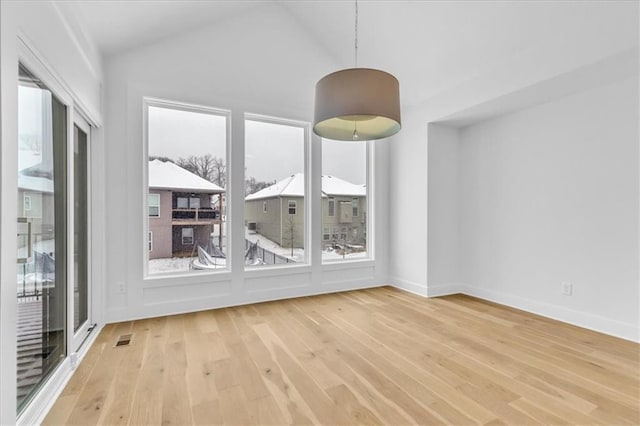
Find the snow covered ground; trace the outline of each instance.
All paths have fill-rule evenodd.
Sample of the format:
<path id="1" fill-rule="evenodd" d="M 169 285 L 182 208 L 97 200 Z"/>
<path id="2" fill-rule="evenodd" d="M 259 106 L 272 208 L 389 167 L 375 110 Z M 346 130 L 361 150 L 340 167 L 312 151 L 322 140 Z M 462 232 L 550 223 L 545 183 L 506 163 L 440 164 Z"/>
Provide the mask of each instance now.
<path id="1" fill-rule="evenodd" d="M 169 272 L 173 273 L 178 272 L 187 272 L 193 270 L 190 266 L 191 262 L 198 257 L 186 257 L 184 258 L 162 258 L 149 260 L 149 274 L 165 273 Z M 224 269 L 226 266 L 226 259 L 217 259 L 218 263 L 217 268 Z"/>
<path id="2" fill-rule="evenodd" d="M 297 262 L 304 262 L 304 249 L 300 248 L 293 248 L 293 256 L 291 256 L 291 248 L 282 247 L 258 233 L 250 233 L 245 226 L 245 238 L 252 242 L 259 241 L 259 246 L 264 248 L 279 255 L 293 260 Z M 322 257 L 323 261 L 344 260 L 363 259 L 367 258 L 367 251 L 351 253 L 343 255 L 331 250 L 324 250 L 322 253 Z"/>
<path id="3" fill-rule="evenodd" d="M 294 248 L 292 257 L 290 248 L 280 246 L 276 243 L 260 234 L 256 233 L 250 233 L 245 227 L 245 238 L 253 243 L 258 242 L 260 247 L 265 249 L 278 255 L 292 260 L 295 262 L 305 262 L 305 250 L 301 248 Z M 198 257 L 187 257 L 183 258 L 166 258 L 149 260 L 149 274 L 165 273 L 186 272 L 191 271 L 190 263 Z M 331 250 L 323 250 L 322 255 L 323 262 L 333 261 L 363 259 L 367 258 L 367 252 L 357 252 L 344 255 Z M 221 269 L 226 268 L 226 263 L 225 259 L 217 259 L 220 263 L 216 266 Z M 214 241 L 217 241 L 217 236 L 214 236 Z M 223 247 L 225 253 L 227 249 Z"/>

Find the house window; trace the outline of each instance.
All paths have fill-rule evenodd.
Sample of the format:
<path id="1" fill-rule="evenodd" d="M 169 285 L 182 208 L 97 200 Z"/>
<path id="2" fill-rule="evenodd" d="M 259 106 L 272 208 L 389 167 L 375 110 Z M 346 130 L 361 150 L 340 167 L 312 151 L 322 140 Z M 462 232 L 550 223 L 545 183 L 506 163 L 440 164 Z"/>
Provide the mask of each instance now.
<path id="1" fill-rule="evenodd" d="M 370 258 L 367 235 L 368 184 L 368 177 L 370 173 L 369 152 L 369 142 L 345 143 L 326 139 L 322 139 L 322 185 L 323 203 L 327 203 L 327 207 L 323 207 L 323 226 L 331 227 L 331 239 L 337 241 L 338 248 L 325 244 L 322 249 L 322 262 L 364 259 Z"/>
<path id="2" fill-rule="evenodd" d="M 339 238 L 339 228 L 335 227 L 334 226 L 332 233 L 332 239 L 334 240 L 338 240 Z"/>
<path id="3" fill-rule="evenodd" d="M 177 197 L 177 208 L 180 209 L 188 209 L 189 207 L 189 198 L 187 197 Z"/>
<path id="4" fill-rule="evenodd" d="M 31 200 L 31 196 L 25 194 L 24 196 L 23 203 L 23 207 L 25 212 L 30 212 L 32 208 Z"/>
<path id="5" fill-rule="evenodd" d="M 185 245 L 193 245 L 194 239 L 193 235 L 194 233 L 194 229 L 192 228 L 182 228 L 181 232 L 182 240 L 182 244 Z"/>
<path id="6" fill-rule="evenodd" d="M 323 227 L 323 241 L 329 241 L 330 239 L 330 228 L 328 227 Z"/>
<path id="7" fill-rule="evenodd" d="M 166 100 L 143 98 L 146 152 L 145 164 L 148 199 L 148 218 L 146 226 L 148 241 L 142 241 L 146 251 L 153 250 L 153 256 L 147 256 L 147 275 L 195 272 L 197 270 L 213 272 L 218 269 L 226 269 L 227 242 L 226 231 L 231 228 L 224 215 L 227 180 L 230 111 Z M 216 259 L 197 260 L 198 252 L 193 246 L 199 242 L 210 253 L 216 254 Z M 163 218 L 159 220 L 161 203 L 166 211 L 162 212 Z M 166 262 L 173 258 L 179 258 L 179 261 Z M 196 241 L 197 235 L 203 241 Z M 213 206 L 211 200 L 218 201 Z M 189 257 L 180 258 L 187 253 Z"/>
<path id="8" fill-rule="evenodd" d="M 306 247 L 308 222 L 305 213 L 306 191 L 308 183 L 306 174 L 310 127 L 308 123 L 250 114 L 245 114 L 245 178 L 245 214 L 244 221 L 247 225 L 245 244 L 246 254 L 245 265 L 250 268 L 267 267 L 271 265 L 286 266 L 308 262 Z M 249 223 L 258 223 L 257 230 L 249 232 Z"/>
<path id="9" fill-rule="evenodd" d="M 159 217 L 160 215 L 160 194 L 148 194 L 148 216 L 151 217 Z"/>

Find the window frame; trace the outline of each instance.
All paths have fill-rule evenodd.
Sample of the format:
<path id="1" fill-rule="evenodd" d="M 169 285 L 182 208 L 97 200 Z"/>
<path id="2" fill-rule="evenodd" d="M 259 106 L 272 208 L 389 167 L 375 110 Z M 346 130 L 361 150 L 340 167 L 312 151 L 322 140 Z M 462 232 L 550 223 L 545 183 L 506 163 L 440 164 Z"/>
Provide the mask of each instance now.
<path id="1" fill-rule="evenodd" d="M 328 197 L 328 217 L 335 217 L 335 197 Z"/>
<path id="2" fill-rule="evenodd" d="M 149 230 L 148 233 L 148 251 L 151 252 L 153 251 L 153 231 Z"/>
<path id="3" fill-rule="evenodd" d="M 247 141 L 246 134 L 246 125 L 247 121 L 254 121 L 271 124 L 294 127 L 302 129 L 304 138 L 303 163 L 304 185 L 303 209 L 304 251 L 304 258 L 301 262 L 269 265 L 252 266 L 248 265 L 243 266 L 245 271 L 253 271 L 273 269 L 287 269 L 311 266 L 312 252 L 317 249 L 314 242 L 311 239 L 311 200 L 312 196 L 311 183 L 311 122 L 259 114 L 248 112 L 244 112 L 243 121 L 245 129 L 244 148 L 244 154 L 246 158 Z M 283 232 L 284 224 L 282 210 L 282 204 L 280 204 L 280 210 L 281 224 L 280 222 L 281 235 Z M 245 215 L 241 220 L 246 220 L 246 210 Z M 246 171 L 242 178 L 246 179 Z"/>
<path id="4" fill-rule="evenodd" d="M 356 233 L 350 232 L 350 226 L 347 227 L 347 239 L 360 236 L 365 240 L 366 256 L 347 260 L 341 259 L 325 259 L 321 257 L 321 263 L 323 266 L 370 262 L 375 261 L 375 205 L 376 201 L 375 194 L 375 143 L 371 140 L 353 143 L 365 143 L 365 182 L 363 186 L 365 187 L 364 203 L 361 202 L 362 196 L 355 197 L 351 196 L 351 202 L 352 206 L 351 213 L 353 222 L 352 226 L 364 225 L 361 233 L 356 229 Z M 338 240 L 339 242 L 342 232 L 341 226 L 334 227 L 332 223 L 328 223 L 331 232 L 330 241 Z M 336 198 L 327 196 L 329 203 L 333 201 L 333 215 L 330 215 L 331 210 L 328 205 L 327 216 L 331 218 L 336 217 Z M 357 199 L 357 217 L 353 214 L 353 200 Z M 321 155 L 320 161 L 321 175 L 325 175 L 322 164 L 323 156 Z M 321 218 L 321 225 L 324 226 L 323 216 Z M 323 237 L 319 247 L 325 242 Z M 320 138 L 320 142 L 324 142 L 324 138 Z M 323 143 L 321 143 L 321 153 L 323 148 Z M 364 204 L 366 211 L 361 208 Z M 329 139 L 326 139 L 331 142 L 336 142 Z"/>
<path id="5" fill-rule="evenodd" d="M 288 215 L 292 216 L 297 215 L 297 205 L 296 200 L 287 200 L 287 207 Z M 293 207 L 292 205 L 293 202 Z M 292 212 L 293 209 L 293 214 Z"/>
<path id="6" fill-rule="evenodd" d="M 25 213 L 26 216 L 26 212 L 31 212 L 32 210 L 32 198 L 30 194 L 26 194 L 26 192 L 23 196 L 23 210 Z"/>
<path id="7" fill-rule="evenodd" d="M 357 197 L 353 197 L 351 202 L 352 206 L 352 218 L 359 217 L 359 198 Z"/>
<path id="8" fill-rule="evenodd" d="M 192 227 L 185 227 L 181 228 L 181 241 L 182 245 L 193 245 L 194 243 L 194 228 Z M 190 231 L 191 235 L 185 237 L 185 231 Z M 185 243 L 185 238 L 189 238 L 192 240 L 189 242 Z"/>
<path id="9" fill-rule="evenodd" d="M 189 209 L 200 209 L 201 207 L 201 201 L 200 197 L 195 197 L 191 196 L 190 198 L 189 196 L 189 201 L 188 206 L 189 204 Z M 193 203 L 196 199 L 197 201 L 197 207 L 194 207 L 194 203 Z"/>
<path id="10" fill-rule="evenodd" d="M 177 196 L 176 199 L 176 209 L 189 209 L 189 203 L 190 197 L 183 197 Z M 181 200 L 183 203 L 183 207 L 181 207 Z"/>
<path id="11" fill-rule="evenodd" d="M 160 212 L 161 214 L 160 208 L 161 202 L 161 198 L 160 194 L 156 193 L 150 193 L 149 192 L 148 197 L 153 197 L 157 198 L 157 205 L 153 205 L 149 202 L 148 198 L 147 205 L 147 210 L 148 218 L 160 218 Z M 157 207 L 158 211 L 157 215 L 151 215 L 149 210 L 153 207 Z"/>
<path id="12" fill-rule="evenodd" d="M 142 152 L 143 165 L 142 170 L 142 209 L 146 214 L 142 214 L 142 234 L 140 240 L 143 256 L 142 280 L 161 280 L 179 277 L 191 277 L 205 275 L 218 275 L 230 273 L 232 261 L 231 242 L 233 238 L 233 219 L 231 215 L 225 215 L 225 224 L 228 255 L 227 267 L 211 270 L 199 271 L 183 270 L 172 272 L 165 272 L 149 273 L 149 254 L 146 242 L 147 232 L 149 231 L 148 202 L 146 195 L 149 190 L 148 172 L 149 144 L 149 109 L 153 107 L 218 116 L 225 119 L 225 152 L 224 159 L 227 165 L 225 194 L 226 204 L 223 208 L 227 209 L 233 201 L 231 177 L 230 171 L 232 146 L 231 141 L 232 113 L 230 109 L 226 109 L 174 100 L 165 99 L 147 96 L 142 96 L 142 131 L 143 135 Z"/>

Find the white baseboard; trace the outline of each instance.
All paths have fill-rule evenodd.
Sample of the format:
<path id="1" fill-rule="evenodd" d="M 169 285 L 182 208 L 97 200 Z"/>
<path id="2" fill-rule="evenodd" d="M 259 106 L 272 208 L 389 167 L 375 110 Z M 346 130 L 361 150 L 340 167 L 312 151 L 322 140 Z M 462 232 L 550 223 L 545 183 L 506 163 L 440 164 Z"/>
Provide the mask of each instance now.
<path id="1" fill-rule="evenodd" d="M 508 306 L 553 319 L 613 336 L 636 342 L 640 342 L 640 329 L 637 324 L 630 324 L 614 320 L 601 316 L 560 306 L 534 300 L 511 294 L 493 291 L 467 285 L 460 285 L 460 292 L 465 294 Z"/>
<path id="2" fill-rule="evenodd" d="M 391 286 L 423 297 L 428 297 L 427 289 L 426 285 L 424 285 L 401 279 L 394 277 L 390 277 L 389 280 Z"/>
<path id="3" fill-rule="evenodd" d="M 381 287 L 389 284 L 385 282 L 376 282 L 371 279 L 359 280 L 338 281 L 322 284 L 322 287 L 314 286 L 283 287 L 256 292 L 245 293 L 241 298 L 233 298 L 226 294 L 216 298 L 208 298 L 201 304 L 196 304 L 192 301 L 183 301 L 163 303 L 154 305 L 154 310 L 143 310 L 133 313 L 126 309 L 107 310 L 105 324 L 127 321 L 131 321 L 157 317 L 190 313 L 266 302 L 326 294 Z"/>
<path id="4" fill-rule="evenodd" d="M 437 297 L 449 295 L 454 294 L 461 293 L 464 285 L 457 283 L 440 283 L 436 284 L 428 284 L 427 289 L 427 297 Z"/>
<path id="5" fill-rule="evenodd" d="M 389 281 L 393 287 L 424 297 L 436 297 L 460 293 L 497 303 L 567 323 L 627 340 L 640 343 L 640 327 L 636 324 L 625 323 L 589 313 L 534 300 L 511 294 L 493 291 L 458 283 L 437 284 L 426 286 L 391 277 Z"/>

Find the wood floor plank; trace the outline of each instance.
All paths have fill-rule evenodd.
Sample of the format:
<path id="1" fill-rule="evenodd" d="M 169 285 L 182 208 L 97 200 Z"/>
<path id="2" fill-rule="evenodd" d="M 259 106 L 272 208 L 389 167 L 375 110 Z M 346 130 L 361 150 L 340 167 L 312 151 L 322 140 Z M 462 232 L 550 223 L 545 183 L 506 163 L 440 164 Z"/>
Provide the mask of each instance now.
<path id="1" fill-rule="evenodd" d="M 42 424 L 49 425 L 76 424 L 182 425 L 321 424 L 329 425 L 482 424 L 490 425 L 581 424 L 640 425 L 640 345 L 468 296 L 458 295 L 427 299 L 389 287 L 371 289 L 295 299 L 112 324 L 105 326 Z M 132 334 L 130 345 L 115 347 L 116 339 L 122 334 Z"/>

